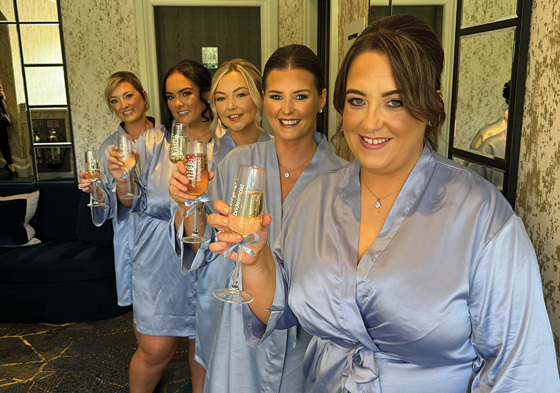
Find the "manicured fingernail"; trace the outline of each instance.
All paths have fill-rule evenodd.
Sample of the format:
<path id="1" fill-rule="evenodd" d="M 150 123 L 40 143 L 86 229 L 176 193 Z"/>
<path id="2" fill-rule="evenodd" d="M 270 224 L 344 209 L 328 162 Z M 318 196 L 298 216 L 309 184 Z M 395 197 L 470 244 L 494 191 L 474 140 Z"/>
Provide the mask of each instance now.
<path id="1" fill-rule="evenodd" d="M 224 209 L 226 214 L 229 214 L 230 209 L 231 208 L 227 207 Z"/>
<path id="2" fill-rule="evenodd" d="M 238 235 L 237 237 L 236 235 L 236 240 L 241 240 L 244 238 L 242 236 Z"/>
<path id="3" fill-rule="evenodd" d="M 225 218 L 223 220 L 222 218 L 222 223 L 227 225 L 228 224 L 228 220 L 229 219 Z"/>

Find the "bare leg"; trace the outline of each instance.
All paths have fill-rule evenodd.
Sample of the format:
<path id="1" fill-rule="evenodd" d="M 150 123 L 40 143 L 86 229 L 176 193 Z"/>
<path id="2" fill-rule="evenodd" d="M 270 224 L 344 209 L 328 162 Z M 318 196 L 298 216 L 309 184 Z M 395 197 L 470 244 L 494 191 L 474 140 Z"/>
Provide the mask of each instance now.
<path id="1" fill-rule="evenodd" d="M 162 373 L 173 357 L 176 352 L 182 337 L 165 337 L 145 335 L 136 331 L 136 326 L 134 326 L 136 335 L 138 339 L 138 347 L 130 362 L 129 373 L 130 393 L 152 393 L 161 377 Z"/>
<path id="2" fill-rule="evenodd" d="M 205 368 L 194 359 L 195 355 L 195 339 L 188 339 L 188 359 L 192 382 L 192 393 L 202 393 L 203 391 L 205 376 L 206 372 Z"/>

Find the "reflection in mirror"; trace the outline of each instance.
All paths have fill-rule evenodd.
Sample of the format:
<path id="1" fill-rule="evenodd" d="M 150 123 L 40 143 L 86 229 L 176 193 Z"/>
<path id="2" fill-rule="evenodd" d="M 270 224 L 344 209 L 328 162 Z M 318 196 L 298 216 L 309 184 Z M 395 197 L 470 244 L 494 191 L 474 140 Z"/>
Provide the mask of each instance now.
<path id="1" fill-rule="evenodd" d="M 515 28 L 509 28 L 496 31 L 462 37 L 460 43 L 455 129 L 454 138 L 454 146 L 504 158 L 505 152 L 505 140 L 507 125 L 509 89 L 504 94 L 504 86 L 511 78 Z M 495 137 L 492 141 L 484 142 L 487 137 Z"/>
<path id="2" fill-rule="evenodd" d="M 7 112 L 11 115 L 12 122 L 7 131 L 8 140 L 7 144 L 11 151 L 9 155 L 13 160 L 18 176 L 17 180 L 73 179 L 75 167 L 70 117 L 59 21 L 58 1 L 54 0 L 0 0 L 0 77 L 4 85 Z M 0 156 L 0 166 L 9 162 Z M 14 176 L 0 177 L 3 180 L 13 180 Z"/>
<path id="3" fill-rule="evenodd" d="M 480 0 L 463 0 L 463 3 L 461 19 L 461 28 L 465 28 L 470 26 L 483 24 L 512 18 L 517 16 L 517 0 L 500 0 L 496 1 Z"/>
<path id="4" fill-rule="evenodd" d="M 2 131 L 2 154 L 0 158 L 0 168 L 5 169 L 0 176 L 1 180 L 33 180 L 32 162 L 30 154 L 30 146 L 27 116 L 27 108 L 22 80 L 23 80 L 21 64 L 19 60 L 19 44 L 16 26 L 12 25 L 0 25 L 0 62 L 0 79 L 3 88 L 5 107 L 12 124 Z M 5 167 L 12 162 L 19 178 Z M 0 10 L 0 20 L 6 20 L 2 15 Z"/>
<path id="5" fill-rule="evenodd" d="M 501 191 L 503 190 L 504 171 L 496 168 L 487 166 L 460 158 L 454 156 L 453 159 L 454 161 L 466 166 L 480 175 L 493 184 Z"/>

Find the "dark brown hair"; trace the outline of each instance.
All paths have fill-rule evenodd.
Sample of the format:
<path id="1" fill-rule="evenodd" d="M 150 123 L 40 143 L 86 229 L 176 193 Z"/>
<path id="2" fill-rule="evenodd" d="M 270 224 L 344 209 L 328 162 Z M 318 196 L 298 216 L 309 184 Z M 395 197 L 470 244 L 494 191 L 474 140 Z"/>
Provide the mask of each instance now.
<path id="1" fill-rule="evenodd" d="M 175 73 L 179 73 L 196 84 L 199 89 L 200 100 L 204 103 L 205 107 L 201 114 L 202 118 L 207 122 L 213 120 L 213 115 L 208 101 L 202 95 L 210 91 L 212 79 L 210 72 L 201 64 L 192 60 L 182 60 L 168 71 L 163 78 L 162 91 L 163 102 L 167 102 L 166 86 L 166 82 L 170 75 Z M 171 125 L 174 119 L 169 107 L 166 104 L 166 111 L 165 126 L 167 130 L 171 130 Z"/>
<path id="2" fill-rule="evenodd" d="M 266 64 L 263 73 L 263 90 L 266 91 L 266 81 L 271 71 L 276 70 L 281 70 L 302 69 L 311 73 L 314 77 L 314 83 L 318 93 L 320 95 L 325 87 L 321 65 L 319 59 L 311 49 L 303 45 L 293 44 L 279 48 L 271 55 Z"/>
<path id="3" fill-rule="evenodd" d="M 387 55 L 391 66 L 392 74 L 398 89 L 402 91 L 402 100 L 405 108 L 417 119 L 424 119 L 429 122 L 426 126 L 425 137 L 434 149 L 437 149 L 437 140 L 445 119 L 444 105 L 440 95 L 441 74 L 443 69 L 444 55 L 443 49 L 432 28 L 423 21 L 413 16 L 407 15 L 393 15 L 381 19 L 368 26 L 353 44 L 346 55 L 340 69 L 335 83 L 334 98 L 334 107 L 341 115 L 344 109 L 347 78 L 349 69 L 353 61 L 361 54 L 371 51 L 378 51 Z M 340 137 L 344 133 L 340 123 L 333 139 Z"/>

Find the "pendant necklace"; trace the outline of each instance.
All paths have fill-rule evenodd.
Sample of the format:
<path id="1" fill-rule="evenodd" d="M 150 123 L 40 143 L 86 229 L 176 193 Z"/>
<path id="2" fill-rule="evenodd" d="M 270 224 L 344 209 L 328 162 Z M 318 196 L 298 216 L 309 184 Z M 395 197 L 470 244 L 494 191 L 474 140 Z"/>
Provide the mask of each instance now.
<path id="1" fill-rule="evenodd" d="M 374 197 L 376 200 L 375 204 L 374 202 L 374 207 L 378 209 L 381 207 L 381 200 L 386 198 L 398 192 L 402 189 L 402 187 L 395 191 L 389 194 L 382 197 L 381 198 L 376 196 L 367 185 L 366 183 L 362 181 L 362 183 L 366 188 Z"/>
<path id="2" fill-rule="evenodd" d="M 283 166 L 280 162 L 281 161 L 278 161 L 281 168 L 282 167 L 285 171 L 284 176 L 285 178 L 289 178 L 290 176 L 290 171 Z M 301 165 L 291 170 L 292 172 L 302 167 L 307 164 L 312 160 L 313 156 L 308 160 L 308 161 Z"/>

